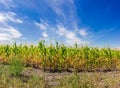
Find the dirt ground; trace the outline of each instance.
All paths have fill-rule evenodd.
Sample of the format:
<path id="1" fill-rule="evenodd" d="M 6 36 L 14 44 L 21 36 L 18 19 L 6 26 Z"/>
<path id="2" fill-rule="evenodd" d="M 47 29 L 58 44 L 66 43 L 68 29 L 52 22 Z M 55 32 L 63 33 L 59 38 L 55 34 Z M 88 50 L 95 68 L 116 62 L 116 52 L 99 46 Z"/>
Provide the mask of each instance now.
<path id="1" fill-rule="evenodd" d="M 120 71 L 111 71 L 107 72 L 79 72 L 78 74 L 80 78 L 80 80 L 86 80 L 91 81 L 94 86 L 96 86 L 96 88 L 120 88 Z M 46 84 L 48 84 L 50 86 L 54 86 L 58 85 L 58 81 L 63 78 L 67 76 L 70 76 L 74 73 L 72 72 L 54 72 L 54 73 L 46 71 L 45 73 L 43 70 L 39 69 L 30 68 L 26 68 L 23 72 L 23 74 L 28 75 L 44 76 Z"/>

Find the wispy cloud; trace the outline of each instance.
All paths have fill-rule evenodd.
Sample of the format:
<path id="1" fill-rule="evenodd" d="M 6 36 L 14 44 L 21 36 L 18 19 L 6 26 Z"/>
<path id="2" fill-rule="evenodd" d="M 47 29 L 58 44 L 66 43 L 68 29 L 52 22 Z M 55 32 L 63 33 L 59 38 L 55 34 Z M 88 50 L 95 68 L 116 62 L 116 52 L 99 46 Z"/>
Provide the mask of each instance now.
<path id="1" fill-rule="evenodd" d="M 48 23 L 46 22 L 48 21 L 45 21 L 41 19 L 40 18 L 40 22 L 34 22 L 34 23 L 42 32 L 42 36 L 43 38 L 47 38 L 48 36 L 47 32 L 46 34 L 47 29 L 49 29 L 50 28 Z"/>
<path id="2" fill-rule="evenodd" d="M 49 35 L 45 32 L 42 33 L 43 38 L 47 38 L 48 36 Z"/>
<path id="3" fill-rule="evenodd" d="M 4 41 L 9 40 L 16 38 L 18 38 L 23 35 L 18 31 L 17 30 L 17 29 L 13 27 L 10 25 L 9 26 L 9 22 L 18 23 L 22 23 L 24 22 L 16 17 L 16 13 L 10 12 L 0 12 L 0 41 Z"/>
<path id="4" fill-rule="evenodd" d="M 5 8 L 17 7 L 16 6 L 16 5 L 13 0 L 0 0 L 0 4 L 5 6 Z"/>
<path id="5" fill-rule="evenodd" d="M 103 29 L 98 32 L 94 34 L 93 35 L 91 41 L 95 42 L 101 39 L 106 36 L 110 33 L 114 31 L 116 29 L 112 28 L 110 29 Z"/>
<path id="6" fill-rule="evenodd" d="M 8 26 L 4 27 L 0 27 L 0 41 L 10 40 L 14 38 L 19 38 L 22 34 L 21 33 L 16 30 L 18 29 L 16 29 L 11 26 Z"/>
<path id="7" fill-rule="evenodd" d="M 40 20 L 39 24 L 38 22 L 34 22 L 37 27 L 41 30 L 45 30 L 44 31 L 48 29 L 48 23 L 45 21 L 41 19 Z"/>
<path id="8" fill-rule="evenodd" d="M 0 22 L 4 22 L 5 23 L 9 21 L 16 23 L 23 23 L 23 21 L 17 18 L 16 17 L 16 13 L 12 12 L 0 12 Z"/>
<path id="9" fill-rule="evenodd" d="M 77 37 L 77 36 L 76 32 L 68 30 L 67 28 L 60 24 L 57 25 L 57 29 L 56 33 L 60 36 L 61 36 L 65 37 L 66 43 L 70 44 L 74 44 L 75 42 L 80 44 L 85 43 L 89 43 L 87 42 L 82 40 L 81 38 Z"/>
<path id="10" fill-rule="evenodd" d="M 84 37 L 88 35 L 87 31 L 85 30 L 87 29 L 80 29 L 79 32 L 80 35 Z"/>
<path id="11" fill-rule="evenodd" d="M 55 8 L 55 12 L 60 16 L 65 17 L 65 15 L 62 10 L 61 10 L 57 8 Z"/>
<path id="12" fill-rule="evenodd" d="M 53 27 L 53 24 L 49 24 L 48 21 L 44 20 L 39 21 L 41 22 L 34 22 L 35 25 L 40 29 L 42 33 L 41 34 L 43 38 L 48 38 L 48 34 L 51 35 L 55 34 L 55 38 L 56 37 L 55 39 L 60 38 L 57 40 L 59 41 L 63 41 L 67 44 L 71 44 L 71 45 L 75 43 L 75 42 L 81 44 L 86 44 L 84 43 L 88 44 L 88 42 L 84 40 L 83 40 L 79 37 L 77 36 L 77 32 L 73 30 L 68 29 L 68 28 L 61 23 L 56 24 L 55 23 Z M 85 33 L 83 34 L 84 36 L 87 35 L 87 31 L 85 35 Z M 51 39 L 51 36 L 49 36 L 49 39 Z M 54 30 L 49 30 L 52 29 Z M 62 40 L 61 39 L 62 37 Z"/>
<path id="13" fill-rule="evenodd" d="M 69 25 L 74 26 L 73 23 L 77 24 L 77 19 L 76 10 L 76 6 L 74 2 L 74 0 L 54 0 L 48 1 L 50 0 L 45 0 L 49 7 L 55 12 L 58 17 L 57 16 L 57 20 L 61 22 L 62 20 L 62 23 L 68 25 L 69 22 Z"/>

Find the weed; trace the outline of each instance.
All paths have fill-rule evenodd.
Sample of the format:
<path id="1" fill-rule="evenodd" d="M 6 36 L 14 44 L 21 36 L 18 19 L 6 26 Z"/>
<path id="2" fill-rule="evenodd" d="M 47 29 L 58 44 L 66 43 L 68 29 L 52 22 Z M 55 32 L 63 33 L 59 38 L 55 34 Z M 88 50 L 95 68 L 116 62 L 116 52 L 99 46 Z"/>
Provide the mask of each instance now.
<path id="1" fill-rule="evenodd" d="M 23 63 L 20 59 L 16 58 L 13 58 L 10 63 L 9 70 L 10 68 L 10 73 L 15 76 L 20 76 L 24 68 L 24 64 Z"/>

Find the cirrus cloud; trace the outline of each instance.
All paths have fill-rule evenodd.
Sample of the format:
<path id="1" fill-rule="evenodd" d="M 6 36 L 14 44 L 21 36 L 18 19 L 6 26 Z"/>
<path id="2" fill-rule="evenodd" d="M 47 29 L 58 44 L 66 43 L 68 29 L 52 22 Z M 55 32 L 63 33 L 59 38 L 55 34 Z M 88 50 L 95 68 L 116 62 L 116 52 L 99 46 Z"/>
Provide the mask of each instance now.
<path id="1" fill-rule="evenodd" d="M 85 29 L 80 29 L 79 32 L 80 35 L 84 37 L 88 35 L 88 34 Z"/>
<path id="2" fill-rule="evenodd" d="M 16 5 L 13 0 L 0 0 L 0 3 L 2 6 L 3 4 L 5 8 L 10 8 L 13 7 L 11 8 L 16 7 Z"/>
<path id="3" fill-rule="evenodd" d="M 76 32 L 68 30 L 67 28 L 60 24 L 57 25 L 57 29 L 56 33 L 60 36 L 66 37 L 65 38 L 66 43 L 70 44 L 74 44 L 75 42 L 79 44 L 82 44 L 86 43 L 87 45 L 88 42 L 83 40 L 77 36 Z"/>
<path id="4" fill-rule="evenodd" d="M 24 22 L 16 17 L 16 13 L 12 12 L 0 12 L 0 41 L 9 41 L 9 40 L 21 37 L 22 35 L 18 30 L 10 25 L 9 22 L 18 23 L 22 23 Z"/>

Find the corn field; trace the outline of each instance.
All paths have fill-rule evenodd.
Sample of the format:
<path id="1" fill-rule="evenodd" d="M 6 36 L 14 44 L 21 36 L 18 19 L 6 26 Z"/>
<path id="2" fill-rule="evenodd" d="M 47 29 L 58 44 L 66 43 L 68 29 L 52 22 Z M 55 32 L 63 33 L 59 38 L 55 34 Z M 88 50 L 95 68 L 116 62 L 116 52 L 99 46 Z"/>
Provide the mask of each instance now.
<path id="1" fill-rule="evenodd" d="M 6 44 L 4 45 L 0 45 L 0 62 L 3 64 L 9 64 L 10 61 L 15 57 L 19 58 L 26 66 L 29 66 L 37 68 L 52 70 L 65 70 L 74 69 L 80 71 L 91 71 L 108 70 L 120 70 L 120 50 L 116 49 L 106 48 L 108 47 L 101 48 L 85 46 L 79 46 L 76 44 L 73 46 L 66 46 L 63 44 L 59 44 L 57 41 L 55 45 L 52 45 L 46 46 L 44 41 L 41 41 L 37 44 L 39 45 L 24 45 L 20 44 L 18 45 L 15 43 L 11 45 Z"/>

